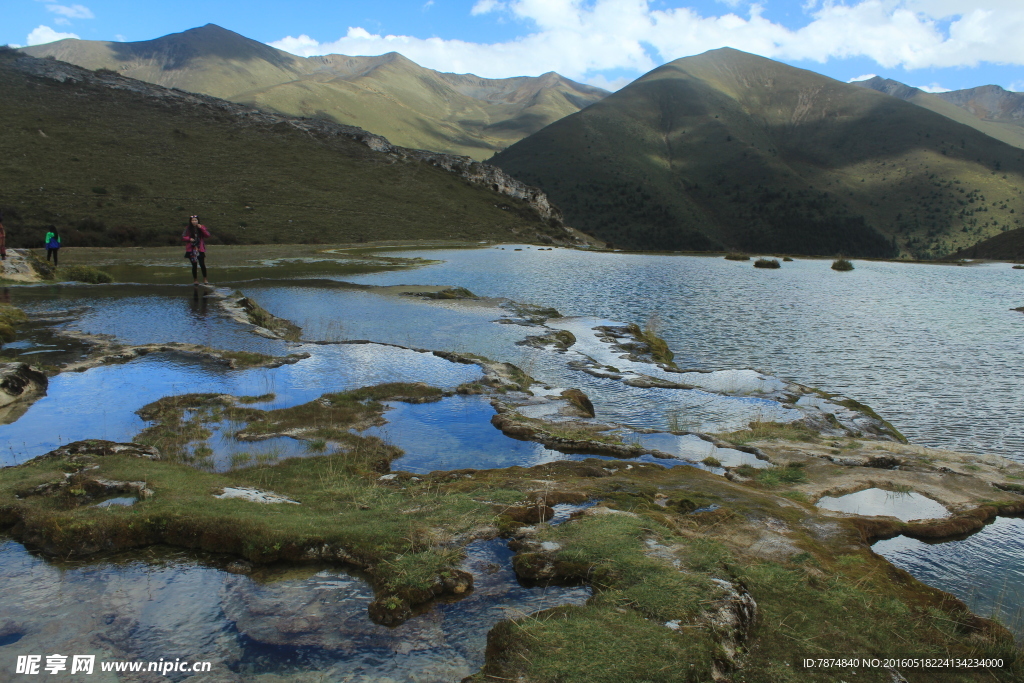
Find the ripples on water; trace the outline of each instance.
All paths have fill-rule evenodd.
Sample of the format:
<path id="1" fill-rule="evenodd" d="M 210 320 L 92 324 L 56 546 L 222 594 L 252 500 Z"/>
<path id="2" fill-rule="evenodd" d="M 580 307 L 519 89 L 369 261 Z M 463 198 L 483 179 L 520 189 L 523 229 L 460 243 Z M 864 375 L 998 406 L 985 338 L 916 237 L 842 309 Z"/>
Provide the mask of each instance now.
<path id="1" fill-rule="evenodd" d="M 994 615 L 1015 632 L 1019 642 L 1024 642 L 1024 564 L 1020 561 L 1024 554 L 1024 518 L 999 517 L 978 532 L 962 540 L 937 543 L 930 543 L 902 536 L 876 542 L 871 548 L 877 553 L 923 582 L 950 593 L 965 601 L 974 612 L 983 616 Z"/>
<path id="2" fill-rule="evenodd" d="M 795 260 L 774 271 L 752 268 L 750 264 L 709 257 L 590 253 L 563 249 L 514 251 L 510 248 L 422 253 L 448 262 L 416 270 L 351 277 L 352 281 L 371 284 L 448 284 L 466 287 L 478 294 L 553 305 L 566 315 L 582 315 L 642 323 L 654 312 L 660 318 L 662 334 L 677 354 L 678 365 L 709 369 L 753 367 L 785 379 L 844 394 L 870 405 L 917 443 L 972 452 L 992 452 L 1024 460 L 1024 422 L 1014 417 L 1024 403 L 1024 367 L 1021 362 L 1024 315 L 1010 309 L 1024 304 L 1024 276 L 1003 263 L 966 267 L 855 261 L 856 270 L 846 273 L 831 272 L 829 260 Z"/>

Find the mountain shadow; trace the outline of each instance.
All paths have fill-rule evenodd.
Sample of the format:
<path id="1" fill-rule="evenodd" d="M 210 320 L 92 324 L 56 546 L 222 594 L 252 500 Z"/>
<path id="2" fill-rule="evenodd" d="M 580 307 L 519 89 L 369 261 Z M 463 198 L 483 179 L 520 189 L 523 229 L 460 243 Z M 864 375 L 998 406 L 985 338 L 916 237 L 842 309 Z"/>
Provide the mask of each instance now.
<path id="1" fill-rule="evenodd" d="M 562 209 L 568 223 L 618 246 L 641 249 L 721 249 L 830 255 L 838 252 L 859 256 L 937 256 L 1021 225 L 1024 202 L 1019 191 L 1024 177 L 1024 153 L 955 121 L 892 97 L 732 49 L 722 49 L 668 63 L 599 102 L 554 123 L 496 155 L 492 162 L 523 181 L 543 188 Z"/>

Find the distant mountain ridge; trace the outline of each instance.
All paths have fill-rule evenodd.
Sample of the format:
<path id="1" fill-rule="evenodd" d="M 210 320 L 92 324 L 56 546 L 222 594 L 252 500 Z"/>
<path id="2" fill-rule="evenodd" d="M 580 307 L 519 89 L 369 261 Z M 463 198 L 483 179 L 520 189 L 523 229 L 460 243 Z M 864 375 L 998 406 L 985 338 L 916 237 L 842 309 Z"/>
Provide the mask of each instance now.
<path id="1" fill-rule="evenodd" d="M 608 95 L 607 91 L 572 81 L 552 72 L 538 77 L 488 79 L 468 74 L 445 74 L 421 67 L 396 52 L 373 57 L 335 55 L 301 58 L 212 24 L 148 41 L 121 43 L 70 39 L 20 49 L 35 57 L 51 57 L 90 69 L 109 69 L 132 78 L 256 106 L 289 115 L 322 118 L 363 128 L 387 138 L 396 145 L 465 155 L 482 160 L 531 133 Z"/>
<path id="2" fill-rule="evenodd" d="M 1024 225 L 1024 153 L 977 130 L 897 98 L 726 47 L 666 64 L 599 102 L 554 123 L 498 154 L 492 162 L 521 180 L 544 189 L 573 226 L 621 247 L 645 249 L 720 249 L 831 255 L 936 257 Z"/>
<path id="3" fill-rule="evenodd" d="M 1024 148 L 1024 93 L 1011 92 L 993 84 L 969 89 L 937 93 L 929 93 L 894 80 L 876 76 L 867 80 L 854 82 L 853 85 L 878 91 L 918 105 L 976 129 L 997 139 L 1020 148 Z"/>

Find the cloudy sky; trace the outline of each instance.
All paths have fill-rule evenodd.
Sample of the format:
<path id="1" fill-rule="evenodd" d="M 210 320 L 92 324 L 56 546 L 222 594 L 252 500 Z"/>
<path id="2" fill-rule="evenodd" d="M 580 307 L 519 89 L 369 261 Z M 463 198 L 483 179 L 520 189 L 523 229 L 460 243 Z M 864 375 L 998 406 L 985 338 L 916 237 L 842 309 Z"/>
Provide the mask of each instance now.
<path id="1" fill-rule="evenodd" d="M 615 89 L 664 62 L 727 45 L 847 81 L 876 74 L 930 90 L 956 89 L 992 83 L 1024 92 L 1024 0 L 603 0 L 383 0 L 355 2 L 188 0 L 163 1 L 83 0 L 84 4 L 60 4 L 46 0 L 0 0 L 0 44 L 27 45 L 74 37 L 90 40 L 141 41 L 211 23 L 302 56 L 323 54 L 376 55 L 394 50 L 431 69 L 493 77 L 535 75 L 552 70 L 574 79 Z"/>

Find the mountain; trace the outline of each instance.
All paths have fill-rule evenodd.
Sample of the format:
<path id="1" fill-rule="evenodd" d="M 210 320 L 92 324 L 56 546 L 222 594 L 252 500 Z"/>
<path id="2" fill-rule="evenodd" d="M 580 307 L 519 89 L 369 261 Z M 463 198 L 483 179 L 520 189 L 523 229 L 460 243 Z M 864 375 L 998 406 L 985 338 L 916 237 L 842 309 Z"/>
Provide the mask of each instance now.
<path id="1" fill-rule="evenodd" d="M 0 87 L 6 96 L 0 115 L 0 207 L 4 212 L 8 246 L 39 246 L 46 224 L 58 225 L 67 245 L 179 244 L 182 224 L 189 213 L 199 213 L 219 241 L 229 243 L 301 242 L 319 243 L 406 239 L 568 240 L 569 236 L 543 194 L 512 179 L 498 169 L 460 157 L 405 149 L 360 129 L 327 122 L 269 114 L 220 99 L 178 91 L 102 71 L 91 71 L 55 60 L 35 58 L 0 47 Z"/>
<path id="2" fill-rule="evenodd" d="M 953 259 L 985 259 L 1015 261 L 1019 263 L 1024 262 L 1024 228 L 1018 228 L 982 241 L 951 254 L 948 258 Z"/>
<path id="3" fill-rule="evenodd" d="M 857 86 L 872 89 L 913 103 L 976 129 L 997 139 L 1017 147 L 1024 148 L 1024 94 L 1011 92 L 994 85 L 942 93 L 929 93 L 893 80 L 876 77 L 852 83 Z"/>
<path id="4" fill-rule="evenodd" d="M 736 50 L 720 49 L 668 63 L 584 110 L 561 119 L 498 154 L 492 161 L 515 177 L 544 189 L 573 226 L 617 245 L 643 249 L 731 249 L 767 252 L 928 257 L 947 253 L 1023 224 L 1024 152 L 949 119 L 899 99 Z"/>
<path id="5" fill-rule="evenodd" d="M 108 69 L 139 80 L 226 99 L 294 116 L 315 117 L 364 128 L 403 146 L 459 154 L 482 160 L 529 134 L 606 96 L 608 91 L 574 82 L 552 72 L 538 77 L 486 79 L 477 76 L 441 73 L 422 67 L 396 53 L 375 57 L 329 56 L 301 58 L 209 23 L 202 27 L 148 41 L 123 43 L 69 39 L 21 49 L 35 57 L 51 57 L 90 69 Z"/>

